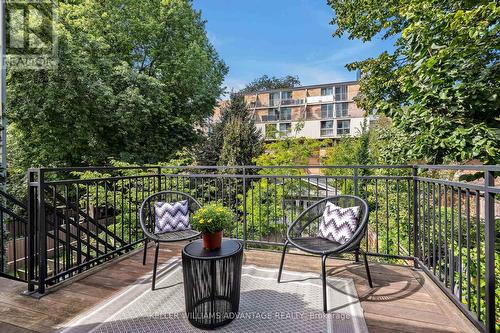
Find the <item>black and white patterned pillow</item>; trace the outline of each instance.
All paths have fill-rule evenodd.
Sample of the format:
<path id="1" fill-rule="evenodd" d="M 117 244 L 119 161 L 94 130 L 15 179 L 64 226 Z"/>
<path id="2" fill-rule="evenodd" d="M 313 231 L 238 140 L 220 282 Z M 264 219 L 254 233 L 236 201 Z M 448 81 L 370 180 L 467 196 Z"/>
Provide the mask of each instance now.
<path id="1" fill-rule="evenodd" d="M 323 218 L 319 224 L 318 237 L 323 238 L 343 244 L 347 242 L 352 237 L 358 226 L 360 208 L 359 206 L 344 208 L 337 206 L 331 202 L 327 202 L 323 214 Z"/>
<path id="2" fill-rule="evenodd" d="M 155 234 L 159 234 L 176 231 L 191 229 L 189 219 L 188 200 L 184 200 L 182 201 L 175 202 L 171 204 L 167 202 L 155 202 L 154 206 L 155 210 Z"/>

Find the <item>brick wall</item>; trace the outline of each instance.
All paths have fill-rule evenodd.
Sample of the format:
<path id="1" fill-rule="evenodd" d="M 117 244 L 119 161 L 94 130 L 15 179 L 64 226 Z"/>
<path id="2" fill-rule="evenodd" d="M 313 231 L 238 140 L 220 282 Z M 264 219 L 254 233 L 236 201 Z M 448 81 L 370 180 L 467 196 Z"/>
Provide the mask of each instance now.
<path id="1" fill-rule="evenodd" d="M 312 89 L 308 89 L 308 96 L 320 96 L 321 94 L 321 88 L 316 88 Z"/>
<path id="2" fill-rule="evenodd" d="M 293 99 L 305 99 L 306 95 L 306 90 L 304 89 L 302 90 L 297 90 L 292 92 L 292 95 Z"/>
<path id="3" fill-rule="evenodd" d="M 348 113 L 350 117 L 364 117 L 365 111 L 359 108 L 358 108 L 355 102 L 349 102 L 348 105 Z"/>

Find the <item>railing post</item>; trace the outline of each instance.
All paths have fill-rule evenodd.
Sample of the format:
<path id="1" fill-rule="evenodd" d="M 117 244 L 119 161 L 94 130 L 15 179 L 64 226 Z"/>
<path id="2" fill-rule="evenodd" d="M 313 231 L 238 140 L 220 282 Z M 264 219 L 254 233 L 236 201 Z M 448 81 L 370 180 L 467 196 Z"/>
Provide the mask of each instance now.
<path id="1" fill-rule="evenodd" d="M 489 187 L 494 187 L 495 183 L 494 172 L 486 168 L 484 178 L 485 176 L 485 247 L 485 308 L 486 312 L 485 317 L 485 324 L 486 332 L 495 332 L 495 251 L 495 212 L 494 208 L 495 202 L 495 194 L 489 190 Z"/>
<path id="2" fill-rule="evenodd" d="M 28 199 L 27 205 L 28 221 L 28 266 L 27 268 L 28 292 L 34 292 L 34 284 L 31 282 L 36 280 L 35 274 L 36 258 L 35 238 L 36 236 L 36 222 L 37 218 L 36 213 L 36 188 L 33 184 L 35 181 L 35 177 L 36 173 L 32 170 L 28 170 L 27 178 Z"/>
<path id="3" fill-rule="evenodd" d="M 161 184 L 161 167 L 159 166 L 157 167 L 158 181 L 158 185 L 157 192 L 159 192 L 163 189 L 160 188 L 162 187 Z"/>
<path id="4" fill-rule="evenodd" d="M 1 212 L 0 210 L 0 273 L 7 273 L 8 271 L 8 261 L 6 247 L 7 249 L 6 236 L 5 238 L 6 230 L 6 225 L 4 221 L 3 213 L 3 209 Z M 3 199 L 2 197 L 2 202 L 0 202 L 0 206 L 4 207 Z"/>
<path id="5" fill-rule="evenodd" d="M 417 258 L 419 258 L 418 241 L 419 243 L 418 231 L 419 233 L 418 226 L 419 213 L 418 200 L 418 188 L 417 173 L 417 169 L 414 165 L 412 168 L 413 188 L 413 244 L 414 268 L 418 268 Z"/>
<path id="6" fill-rule="evenodd" d="M 39 276 L 38 293 L 42 295 L 45 291 L 45 283 L 47 275 L 47 231 L 45 217 L 45 206 L 44 191 L 45 187 L 44 182 L 44 174 L 43 169 L 39 169 L 38 174 L 38 200 L 37 204 L 38 210 L 38 237 L 39 261 Z"/>
<path id="7" fill-rule="evenodd" d="M 358 167 L 355 166 L 353 170 L 354 171 L 353 176 L 354 190 L 354 194 L 355 196 L 359 196 L 358 183 L 359 176 L 358 173 Z M 359 250 L 356 250 L 355 253 L 355 262 L 359 262 Z"/>
<path id="8" fill-rule="evenodd" d="M 242 169 L 243 173 L 243 222 L 243 243 L 245 249 L 247 245 L 247 219 L 246 200 L 246 168 L 244 165 Z"/>
<path id="9" fill-rule="evenodd" d="M 354 195 L 357 196 L 359 195 L 358 184 L 358 167 L 355 166 L 354 169 L 353 181 L 354 183 Z"/>

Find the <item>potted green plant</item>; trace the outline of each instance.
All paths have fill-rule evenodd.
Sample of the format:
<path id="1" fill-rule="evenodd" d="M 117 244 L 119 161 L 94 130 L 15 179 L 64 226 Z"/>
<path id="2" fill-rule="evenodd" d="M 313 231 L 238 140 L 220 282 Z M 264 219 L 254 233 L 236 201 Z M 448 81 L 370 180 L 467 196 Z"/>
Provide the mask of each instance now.
<path id="1" fill-rule="evenodd" d="M 204 248 L 210 250 L 220 249 L 224 229 L 229 227 L 234 217 L 232 211 L 218 202 L 216 203 L 211 203 L 200 208 L 196 211 L 192 218 L 192 226 L 193 228 L 202 232 L 203 242 Z"/>

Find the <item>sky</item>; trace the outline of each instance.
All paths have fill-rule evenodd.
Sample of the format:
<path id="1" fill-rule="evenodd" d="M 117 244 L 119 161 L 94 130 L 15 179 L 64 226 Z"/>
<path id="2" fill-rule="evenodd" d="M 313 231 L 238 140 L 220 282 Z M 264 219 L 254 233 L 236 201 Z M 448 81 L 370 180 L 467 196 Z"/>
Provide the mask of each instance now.
<path id="1" fill-rule="evenodd" d="M 359 40 L 350 40 L 346 37 L 331 37 L 335 27 L 329 24 L 334 14 L 333 10 L 326 4 L 326 0 L 193 0 L 194 9 L 201 10 L 203 19 L 207 21 L 206 28 L 208 37 L 230 70 L 225 81 L 227 88 L 238 90 L 242 88 L 248 83 L 264 74 L 272 76 L 298 75 L 302 85 L 308 85 L 342 81 L 356 80 L 356 73 L 347 71 L 345 64 L 375 56 L 386 50 L 393 50 L 392 41 L 377 39 L 364 43 Z"/>

